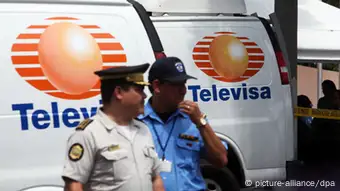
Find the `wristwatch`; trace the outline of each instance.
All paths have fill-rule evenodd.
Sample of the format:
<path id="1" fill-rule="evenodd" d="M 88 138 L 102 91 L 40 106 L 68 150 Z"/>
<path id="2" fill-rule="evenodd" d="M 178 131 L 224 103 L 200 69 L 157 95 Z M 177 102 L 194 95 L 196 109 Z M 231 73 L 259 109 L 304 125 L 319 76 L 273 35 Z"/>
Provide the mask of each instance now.
<path id="1" fill-rule="evenodd" d="M 208 123 L 207 119 L 207 115 L 205 114 L 203 114 L 200 119 L 200 124 L 196 126 L 198 127 L 196 128 L 200 128 L 204 126 Z"/>

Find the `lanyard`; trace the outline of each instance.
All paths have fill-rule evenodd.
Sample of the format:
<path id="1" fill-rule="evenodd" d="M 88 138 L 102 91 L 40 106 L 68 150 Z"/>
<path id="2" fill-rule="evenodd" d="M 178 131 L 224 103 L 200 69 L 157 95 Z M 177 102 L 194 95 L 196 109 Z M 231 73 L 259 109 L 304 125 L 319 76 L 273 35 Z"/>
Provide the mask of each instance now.
<path id="1" fill-rule="evenodd" d="M 163 148 L 163 146 L 160 139 L 159 134 L 158 134 L 154 125 L 153 119 L 152 122 L 152 126 L 156 136 L 159 144 L 163 153 L 162 158 L 163 162 L 165 159 L 165 151 L 167 146 L 173 130 L 174 129 L 177 117 L 174 120 L 173 125 L 172 123 L 172 128 L 170 130 L 169 135 L 164 146 Z"/>

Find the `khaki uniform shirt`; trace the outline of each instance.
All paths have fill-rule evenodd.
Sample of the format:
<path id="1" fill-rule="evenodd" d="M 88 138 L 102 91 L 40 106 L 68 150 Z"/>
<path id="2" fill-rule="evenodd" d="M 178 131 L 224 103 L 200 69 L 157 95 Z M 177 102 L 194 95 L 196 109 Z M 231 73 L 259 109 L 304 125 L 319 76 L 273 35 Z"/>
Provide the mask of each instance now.
<path id="1" fill-rule="evenodd" d="M 159 175 L 161 164 L 155 149 L 153 140 L 150 132 L 147 126 L 143 123 L 137 120 L 132 120 L 129 126 L 137 129 L 133 137 L 132 141 L 125 135 L 125 131 L 114 122 L 105 114 L 99 108 L 98 114 L 91 119 L 86 120 L 79 125 L 75 133 L 72 134 L 68 140 L 67 146 L 68 150 L 67 157 L 65 162 L 62 176 L 78 181 L 84 185 L 84 190 L 99 191 L 152 191 L 152 177 Z"/>

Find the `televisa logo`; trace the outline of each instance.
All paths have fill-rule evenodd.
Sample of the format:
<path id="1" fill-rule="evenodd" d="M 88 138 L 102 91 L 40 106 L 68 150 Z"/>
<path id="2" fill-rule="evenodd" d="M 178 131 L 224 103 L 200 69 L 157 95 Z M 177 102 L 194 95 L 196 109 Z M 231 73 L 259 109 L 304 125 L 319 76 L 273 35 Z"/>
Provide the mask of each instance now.
<path id="1" fill-rule="evenodd" d="M 237 35 L 235 32 L 216 32 L 212 35 L 203 37 L 195 46 L 193 50 L 193 58 L 194 62 L 199 69 L 208 76 L 218 81 L 230 83 L 238 83 L 238 87 L 224 88 L 217 87 L 215 84 L 208 88 L 197 85 L 189 85 L 188 90 L 192 92 L 193 100 L 196 102 L 200 101 L 204 102 L 215 101 L 242 100 L 271 99 L 271 92 L 270 87 L 266 86 L 256 87 L 250 87 L 244 82 L 257 74 L 263 66 L 265 57 L 261 48 L 247 37 Z M 239 82 L 243 83 L 240 86 Z"/>
<path id="2" fill-rule="evenodd" d="M 113 36 L 109 33 L 103 31 L 100 27 L 77 18 L 61 16 L 47 18 L 27 27 L 26 31 L 18 35 L 16 41 L 12 47 L 12 62 L 15 69 L 21 78 L 36 89 L 52 97 L 65 100 L 82 100 L 94 97 L 100 95 L 100 82 L 97 76 L 92 72 L 110 67 L 126 66 L 127 58 L 121 43 Z M 21 121 L 21 130 L 29 130 L 31 125 L 37 129 L 45 129 L 51 127 L 58 128 L 62 125 L 69 127 L 76 127 L 81 120 L 93 116 L 101 102 L 100 100 L 98 106 L 94 106 L 90 108 L 67 108 L 61 111 L 57 102 L 50 102 L 50 110 L 39 109 L 34 107 L 34 103 L 20 103 L 12 104 L 12 111 L 20 113 Z"/>

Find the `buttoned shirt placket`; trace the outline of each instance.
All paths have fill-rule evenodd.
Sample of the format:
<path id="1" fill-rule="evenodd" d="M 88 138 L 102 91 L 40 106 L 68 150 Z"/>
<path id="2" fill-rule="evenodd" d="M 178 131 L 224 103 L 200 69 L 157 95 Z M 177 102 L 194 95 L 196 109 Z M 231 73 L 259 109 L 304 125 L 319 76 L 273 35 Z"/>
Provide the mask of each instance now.
<path id="1" fill-rule="evenodd" d="M 127 141 L 130 143 L 130 146 L 134 160 L 135 171 L 136 170 L 138 174 L 139 183 L 137 184 L 142 185 L 141 182 L 142 182 L 141 177 L 141 173 L 140 173 L 138 164 L 136 159 L 134 147 L 134 141 L 138 136 L 138 128 L 136 134 L 131 141 L 127 136 L 126 136 L 124 132 L 119 129 L 115 123 L 111 122 L 109 123 L 111 127 L 108 126 L 108 121 L 104 118 L 103 124 L 107 127 L 111 128 L 109 129 L 115 128 L 119 135 L 123 137 Z M 130 123 L 129 126 L 132 125 L 134 125 L 136 129 L 137 128 L 134 124 Z M 101 117 L 103 117 L 102 115 Z M 141 187 L 143 186 L 139 186 Z"/>

